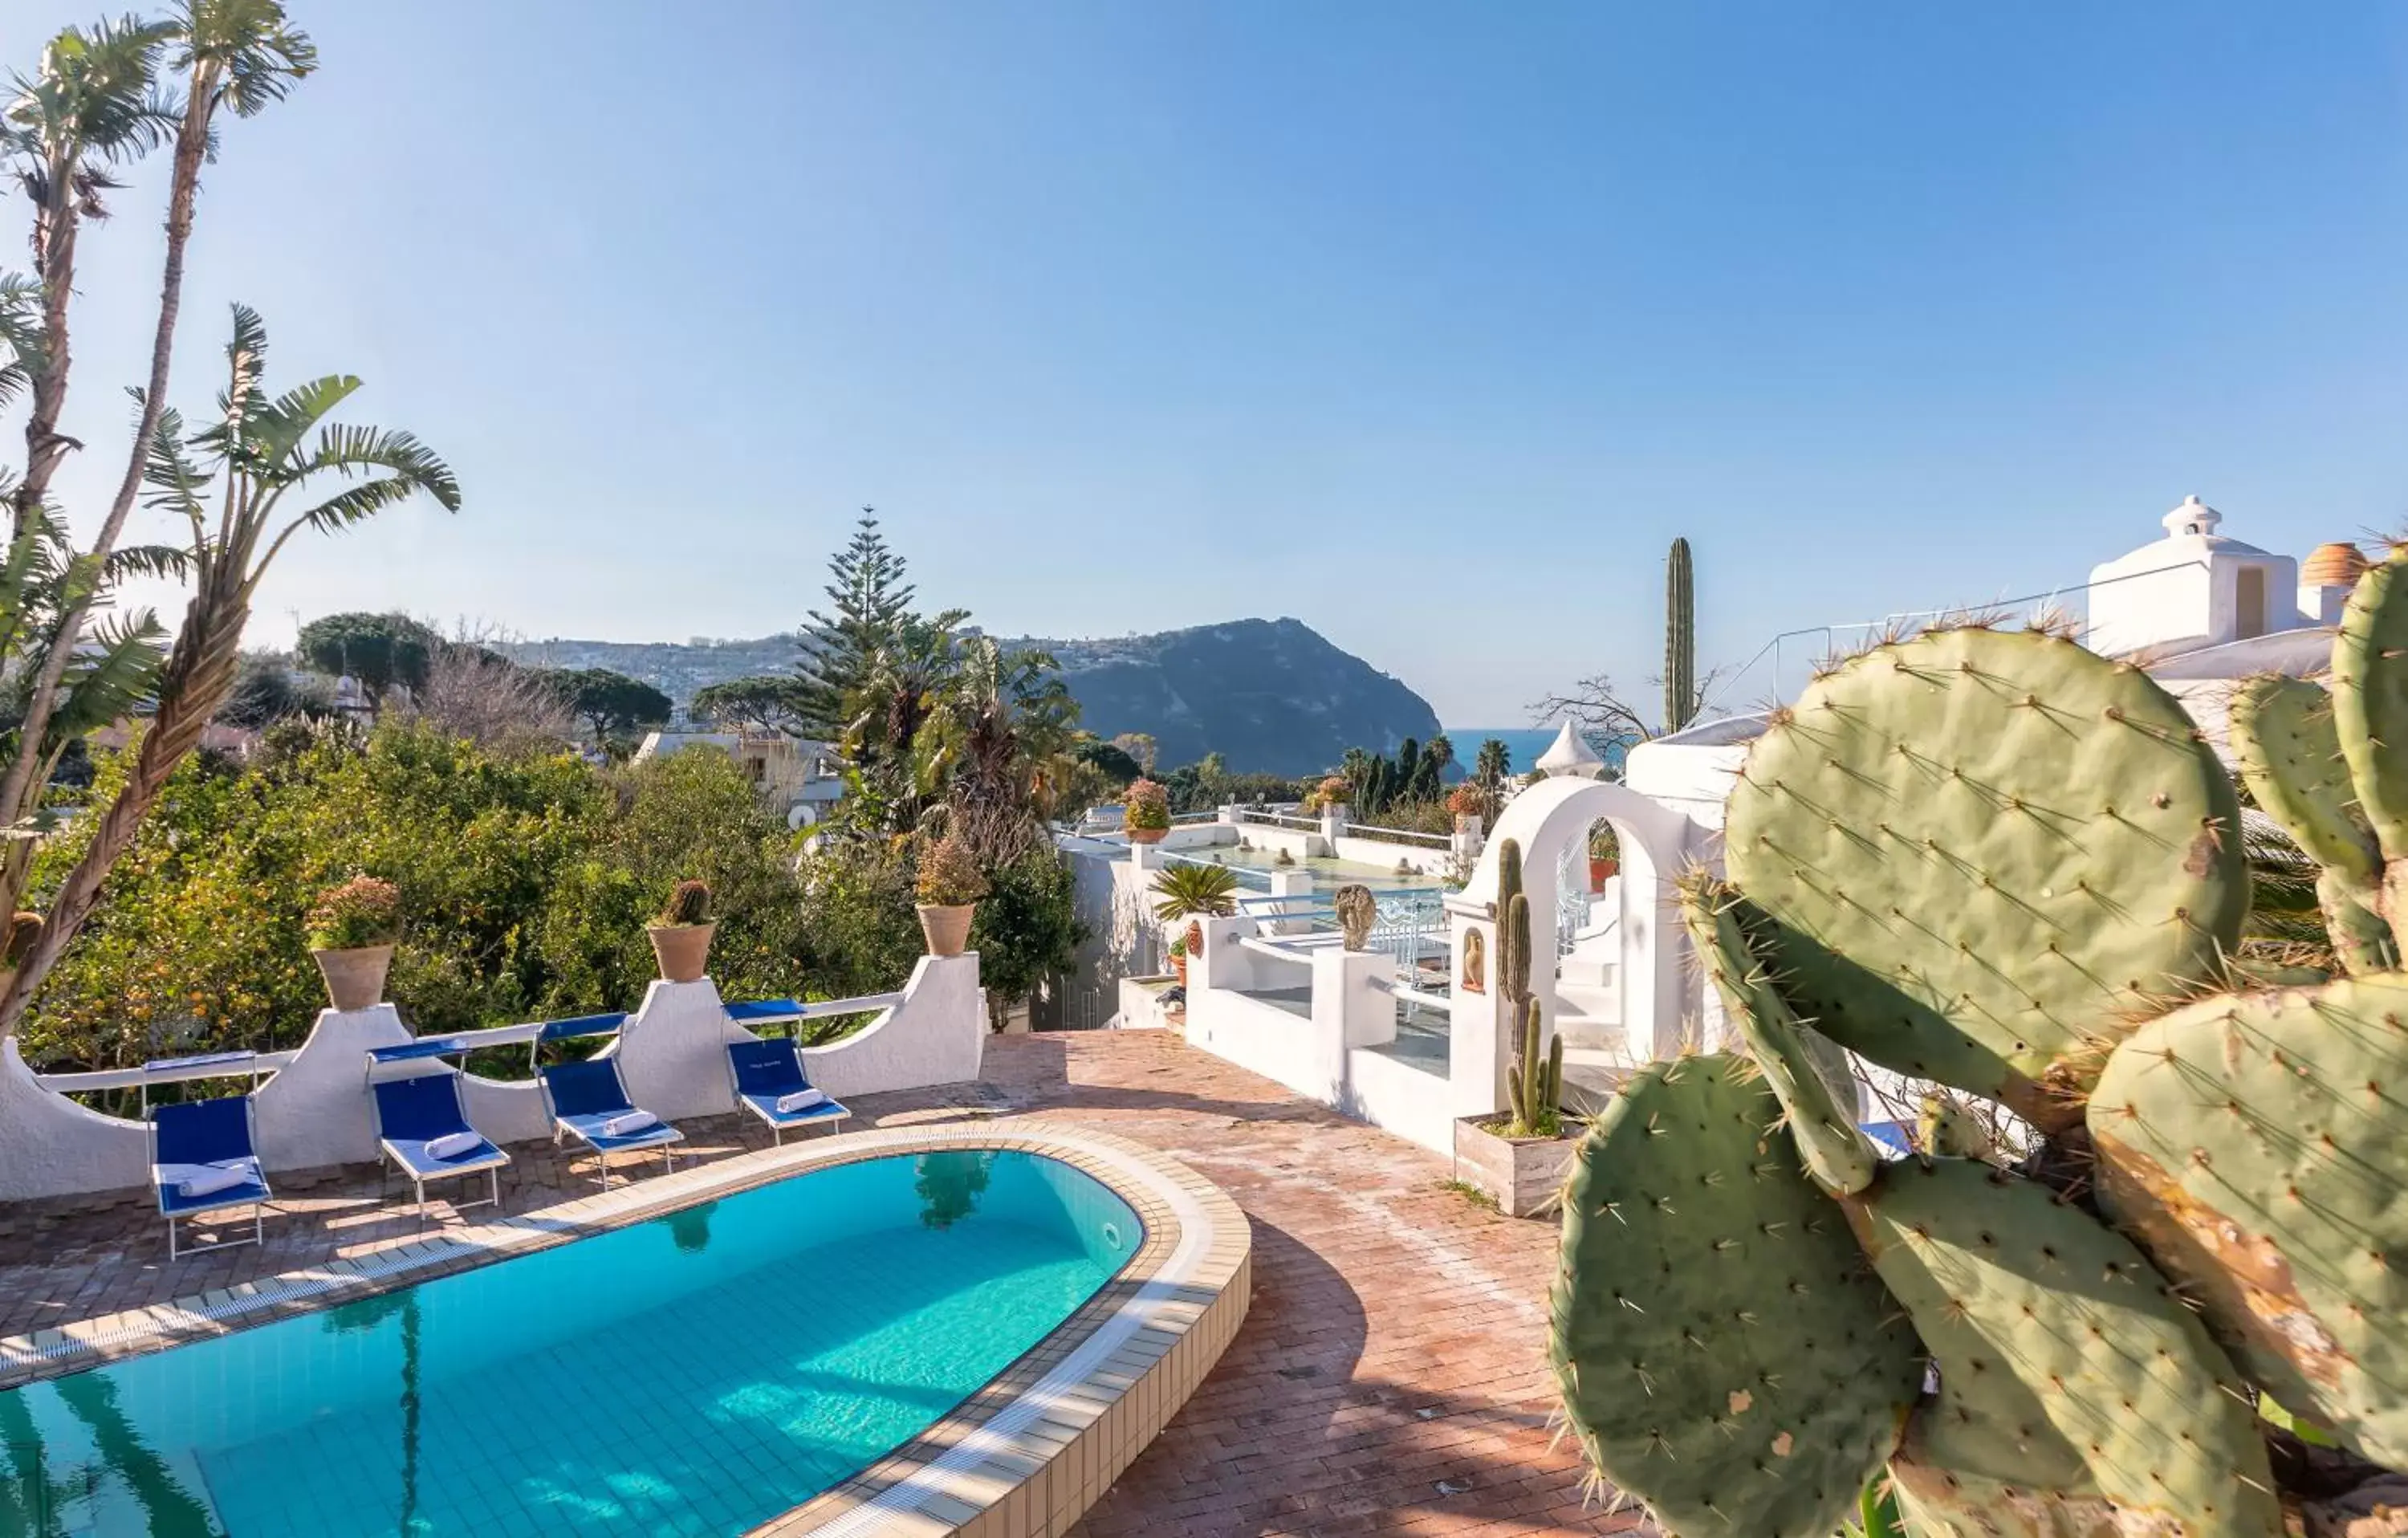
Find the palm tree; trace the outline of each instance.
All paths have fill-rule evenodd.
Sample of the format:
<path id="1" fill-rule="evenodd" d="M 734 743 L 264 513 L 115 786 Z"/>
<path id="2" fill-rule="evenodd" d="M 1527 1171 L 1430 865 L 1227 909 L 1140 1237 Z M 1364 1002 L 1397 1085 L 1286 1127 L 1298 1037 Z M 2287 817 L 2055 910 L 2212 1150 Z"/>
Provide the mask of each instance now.
<path id="1" fill-rule="evenodd" d="M 154 325 L 150 368 L 125 469 L 87 559 L 105 563 L 114 550 L 141 487 L 167 394 L 184 269 L 202 163 L 214 154 L 216 115 L 222 108 L 249 118 L 285 95 L 293 83 L 315 68 L 316 52 L 307 35 L 288 26 L 280 0 L 179 0 L 177 22 L 120 29 L 127 38 L 150 37 L 142 73 L 147 93 L 150 57 L 171 40 L 180 46 L 174 63 L 189 72 L 182 108 L 175 116 L 175 140 L 161 296 Z M 26 705 L 27 726 L 37 734 L 45 729 L 62 681 L 83 641 L 83 625 L 98 593 L 70 588 L 64 619 L 36 672 Z M 113 120 L 122 142 L 146 148 L 163 132 L 173 105 L 151 94 L 138 112 L 120 106 Z M 0 782 L 0 816 L 13 822 L 43 782 L 31 778 L 32 759 L 22 755 Z M 63 295 L 51 336 L 64 339 L 65 327 Z M 20 513 L 39 501 L 38 488 L 28 501 L 21 488 Z M 64 395 L 64 367 L 58 371 L 58 390 Z"/>
<path id="2" fill-rule="evenodd" d="M 161 677 L 157 711 L 140 743 L 132 770 L 54 900 L 46 927 L 0 1004 L 0 1036 L 15 1029 L 28 1000 L 89 913 L 108 871 L 235 684 L 242 635 L 260 581 L 287 542 L 305 529 L 333 534 L 423 494 L 454 512 L 460 504 L 459 485 L 448 467 L 410 433 L 330 423 L 324 420 L 361 386 L 353 375 L 325 376 L 271 399 L 262 384 L 267 339 L 257 313 L 236 306 L 221 418 L 187 438 L 177 412 L 163 410 L 145 477 L 153 490 L 147 504 L 184 519 L 191 541 L 183 555 L 194 590 Z M 331 481 L 341 487 L 296 512 L 285 510 L 288 496 L 306 500 Z"/>
<path id="3" fill-rule="evenodd" d="M 42 505 L 57 468 L 76 441 L 58 431 L 72 362 L 67 311 L 75 285 L 78 237 L 83 222 L 108 217 L 104 194 L 122 186 L 111 172 L 162 142 L 177 122 L 179 108 L 155 90 L 157 58 L 175 32 L 171 22 L 127 21 L 63 30 L 50 40 L 35 75 L 12 78 L 16 96 L 0 115 L 0 152 L 7 155 L 20 186 L 36 206 L 32 251 L 41 314 L 33 334 L 17 338 L 11 361 L 32 385 L 32 408 L 25 426 L 26 465 L 11 498 L 19 518 Z"/>
<path id="4" fill-rule="evenodd" d="M 1006 650 L 990 638 L 977 636 L 962 646 L 950 683 L 913 740 L 914 781 L 922 796 L 942 798 L 953 830 L 964 839 L 988 869 L 997 868 L 1023 853 L 1035 841 L 1053 799 L 1074 773 L 1077 710 L 1051 654 L 1035 649 Z"/>

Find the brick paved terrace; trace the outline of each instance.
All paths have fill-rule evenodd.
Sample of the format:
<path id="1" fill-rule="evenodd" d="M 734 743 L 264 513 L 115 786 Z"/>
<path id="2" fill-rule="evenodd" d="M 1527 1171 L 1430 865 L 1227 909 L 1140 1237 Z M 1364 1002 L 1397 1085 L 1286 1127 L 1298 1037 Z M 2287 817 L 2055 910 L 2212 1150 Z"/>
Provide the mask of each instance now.
<path id="1" fill-rule="evenodd" d="M 1486 1535 L 1654 1531 L 1634 1516 L 1584 1502 L 1579 1459 L 1549 1428 L 1554 1392 L 1541 1358 L 1554 1225 L 1503 1218 L 1444 1188 L 1444 1162 L 1411 1144 L 1347 1119 L 1158 1031 L 996 1037 L 981 1084 L 853 1100 L 858 1127 L 1030 1114 L 1096 1125 L 1172 1154 L 1224 1186 L 1250 1216 L 1255 1249 L 1252 1313 L 1215 1373 L 1077 1530 L 1092 1538 L 1374 1533 Z M 166 1261 L 163 1225 L 146 1203 L 52 1214 L 0 1209 L 0 1335 L 16 1333 L 194 1293 L 418 1237 L 401 1186 L 380 1208 L 377 1176 L 363 1170 L 308 1187 L 280 1186 L 287 1215 L 269 1220 L 269 1243 Z M 522 1212 L 593 1189 L 589 1164 L 519 1146 L 503 1187 L 506 1207 Z M 717 1158 L 767 1143 L 767 1131 L 732 1117 L 683 1124 L 697 1156 Z"/>

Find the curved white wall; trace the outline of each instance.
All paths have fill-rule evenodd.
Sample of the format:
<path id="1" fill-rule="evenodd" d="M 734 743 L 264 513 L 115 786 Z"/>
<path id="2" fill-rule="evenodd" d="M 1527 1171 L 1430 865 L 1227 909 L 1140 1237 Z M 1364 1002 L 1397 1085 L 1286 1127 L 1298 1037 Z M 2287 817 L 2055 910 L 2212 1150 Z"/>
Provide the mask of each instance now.
<path id="1" fill-rule="evenodd" d="M 412 1039 L 392 1004 L 361 1012 L 322 1011 L 304 1045 L 258 1091 L 253 1103 L 260 1154 L 270 1172 L 373 1161 L 379 1155 L 366 1077 L 366 1051 Z M 974 1080 L 980 1071 L 987 1026 L 977 956 L 920 959 L 900 1000 L 844 1041 L 805 1051 L 813 1080 L 837 1098 Z M 0 1202 L 139 1188 L 149 1182 L 149 1135 L 144 1123 L 101 1114 L 46 1086 L 26 1066 L 13 1038 L 0 1041 Z M 618 1057 L 633 1100 L 668 1120 L 727 1114 L 735 1109 L 724 1046 L 753 1035 L 728 1019 L 715 985 L 708 979 L 693 984 L 652 983 L 643 1005 L 603 1051 Z M 462 1087 L 468 1118 L 492 1140 L 506 1144 L 549 1138 L 552 1130 L 536 1084 L 466 1077 Z"/>

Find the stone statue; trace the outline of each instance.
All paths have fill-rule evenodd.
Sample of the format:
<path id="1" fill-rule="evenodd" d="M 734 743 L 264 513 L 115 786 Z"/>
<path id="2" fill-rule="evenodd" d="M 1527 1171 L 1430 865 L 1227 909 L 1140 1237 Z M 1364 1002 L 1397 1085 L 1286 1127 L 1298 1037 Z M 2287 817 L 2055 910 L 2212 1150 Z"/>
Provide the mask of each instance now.
<path id="1" fill-rule="evenodd" d="M 1378 916 L 1376 903 L 1369 888 L 1360 884 L 1349 884 L 1339 889 L 1334 896 L 1333 902 L 1346 950 L 1358 952 L 1365 949 Z"/>

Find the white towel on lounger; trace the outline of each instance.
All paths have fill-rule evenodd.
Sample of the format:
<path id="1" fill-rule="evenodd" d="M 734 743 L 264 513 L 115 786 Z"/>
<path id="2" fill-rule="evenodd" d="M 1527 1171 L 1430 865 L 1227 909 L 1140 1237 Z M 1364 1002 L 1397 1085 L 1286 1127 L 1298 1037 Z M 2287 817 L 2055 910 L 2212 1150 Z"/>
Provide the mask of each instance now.
<path id="1" fill-rule="evenodd" d="M 480 1134 L 469 1130 L 462 1130 L 438 1136 L 424 1143 L 424 1152 L 431 1158 L 445 1159 L 467 1153 L 480 1147 L 484 1141 Z"/>
<path id="2" fill-rule="evenodd" d="M 623 1137 L 647 1130 L 659 1125 L 659 1117 L 648 1112 L 637 1110 L 612 1116 L 602 1124 L 600 1130 L 605 1136 Z"/>
<path id="3" fill-rule="evenodd" d="M 776 1109 L 781 1114 L 799 1112 L 825 1103 L 826 1096 L 815 1086 L 807 1088 L 782 1096 L 776 1101 Z"/>
<path id="4" fill-rule="evenodd" d="M 180 1179 L 176 1187 L 179 1196 L 188 1199 L 210 1195 L 250 1183 L 251 1177 L 248 1167 L 228 1168 L 220 1167 L 199 1169 Z"/>

